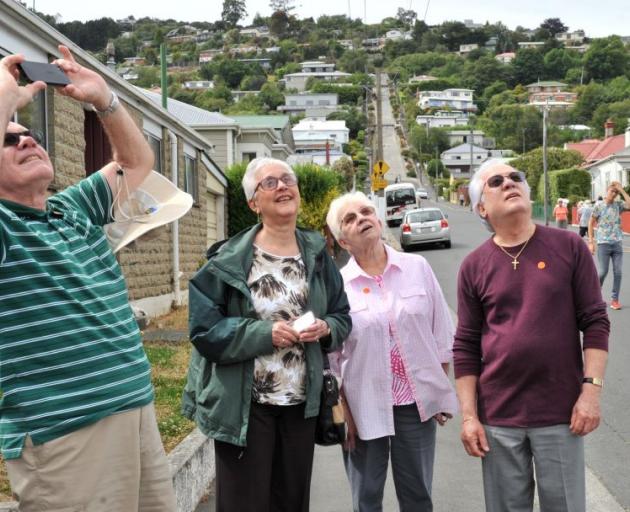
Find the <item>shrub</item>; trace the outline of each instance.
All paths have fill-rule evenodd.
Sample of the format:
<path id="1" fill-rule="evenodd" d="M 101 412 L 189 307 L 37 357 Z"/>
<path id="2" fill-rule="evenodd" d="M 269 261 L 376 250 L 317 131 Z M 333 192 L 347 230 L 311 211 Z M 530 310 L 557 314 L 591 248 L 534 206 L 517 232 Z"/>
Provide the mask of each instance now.
<path id="1" fill-rule="evenodd" d="M 591 181 L 590 174 L 586 171 L 576 168 L 549 172 L 549 198 L 550 204 L 555 204 L 558 198 L 569 198 L 572 202 L 590 197 Z M 537 193 L 537 200 L 543 203 L 544 186 L 543 184 L 544 176 L 540 175 Z"/>

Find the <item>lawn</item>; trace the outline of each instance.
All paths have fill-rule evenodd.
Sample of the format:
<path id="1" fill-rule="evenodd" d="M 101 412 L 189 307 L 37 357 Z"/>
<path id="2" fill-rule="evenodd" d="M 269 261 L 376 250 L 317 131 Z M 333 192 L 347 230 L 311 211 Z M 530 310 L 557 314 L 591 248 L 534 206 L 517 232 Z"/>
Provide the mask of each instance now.
<path id="1" fill-rule="evenodd" d="M 152 379 L 155 389 L 155 401 L 158 425 L 166 452 L 169 452 L 193 430 L 194 424 L 180 414 L 181 396 L 186 378 L 186 373 L 192 344 L 185 342 L 176 343 L 161 341 L 153 341 L 144 343 L 146 352 L 152 367 Z M 153 320 L 147 331 L 160 329 L 187 331 L 187 321 L 188 311 L 186 306 L 157 319 Z M 12 497 L 3 462 L 0 457 L 0 501 L 11 501 Z"/>

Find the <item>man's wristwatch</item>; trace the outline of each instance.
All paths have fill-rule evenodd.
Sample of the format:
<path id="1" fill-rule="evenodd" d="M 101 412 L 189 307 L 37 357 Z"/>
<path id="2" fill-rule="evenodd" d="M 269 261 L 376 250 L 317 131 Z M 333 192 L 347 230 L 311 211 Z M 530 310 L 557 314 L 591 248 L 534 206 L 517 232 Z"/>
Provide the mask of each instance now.
<path id="1" fill-rule="evenodd" d="M 106 109 L 102 111 L 97 109 L 93 104 L 89 104 L 89 106 L 98 116 L 102 118 L 107 116 L 115 112 L 119 108 L 120 104 L 119 98 L 114 91 L 111 91 L 111 97 L 109 105 Z"/>
<path id="2" fill-rule="evenodd" d="M 588 383 L 599 387 L 602 388 L 604 383 L 602 378 L 592 377 L 584 377 L 582 381 L 584 383 Z"/>

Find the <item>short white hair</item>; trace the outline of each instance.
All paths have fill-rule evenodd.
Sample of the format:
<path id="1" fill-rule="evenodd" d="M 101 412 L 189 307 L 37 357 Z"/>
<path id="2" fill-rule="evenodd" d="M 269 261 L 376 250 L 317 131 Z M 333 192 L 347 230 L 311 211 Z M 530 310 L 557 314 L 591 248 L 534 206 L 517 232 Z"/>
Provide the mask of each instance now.
<path id="1" fill-rule="evenodd" d="M 257 177 L 259 171 L 268 166 L 277 166 L 282 168 L 289 174 L 295 175 L 295 173 L 291 167 L 284 161 L 278 159 L 267 157 L 259 157 L 261 158 L 256 158 L 249 162 L 242 180 L 242 185 L 246 199 L 249 200 L 253 199 L 258 184 Z"/>
<path id="2" fill-rule="evenodd" d="M 337 240 L 341 239 L 341 213 L 349 204 L 354 203 L 374 207 L 373 203 L 369 199 L 363 192 L 358 191 L 354 192 L 349 192 L 338 197 L 331 202 L 326 218 L 326 222 L 332 234 Z"/>
<path id="3" fill-rule="evenodd" d="M 483 189 L 486 181 L 482 179 L 482 175 L 489 169 L 501 165 L 506 165 L 501 160 L 491 159 L 483 163 L 474 174 L 469 183 L 468 191 L 471 202 L 472 209 L 479 217 L 482 222 L 489 231 L 494 232 L 494 230 L 487 218 L 482 217 L 479 211 L 479 204 L 483 202 Z M 527 197 L 529 200 L 530 194 L 530 187 L 525 179 L 524 186 L 527 192 Z M 515 170 L 519 170 L 509 165 L 508 166 Z"/>

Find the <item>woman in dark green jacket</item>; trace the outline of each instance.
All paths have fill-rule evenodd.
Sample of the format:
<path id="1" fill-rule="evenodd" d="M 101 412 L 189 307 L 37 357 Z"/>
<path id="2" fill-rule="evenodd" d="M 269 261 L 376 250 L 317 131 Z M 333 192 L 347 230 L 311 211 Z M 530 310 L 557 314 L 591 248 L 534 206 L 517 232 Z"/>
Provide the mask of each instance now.
<path id="1" fill-rule="evenodd" d="M 275 510 L 308 511 L 316 417 L 318 413 L 323 371 L 322 352 L 338 350 L 351 329 L 349 307 L 340 274 L 325 249 L 324 239 L 315 232 L 296 228 L 300 197 L 295 172 L 283 161 L 265 158 L 250 162 L 243 179 L 243 186 L 249 205 L 261 218 L 261 223 L 236 235 L 209 256 L 209 261 L 194 277 L 189 285 L 190 335 L 194 347 L 184 397 L 184 413 L 196 421 L 201 431 L 215 440 L 217 511 L 262 512 Z M 313 312 L 314 322 L 300 330 L 292 322 L 306 312 Z"/>

